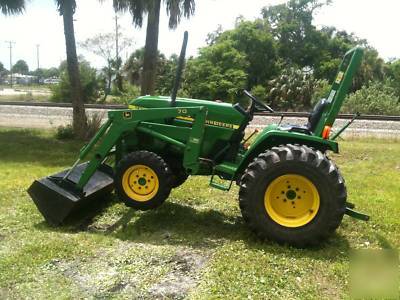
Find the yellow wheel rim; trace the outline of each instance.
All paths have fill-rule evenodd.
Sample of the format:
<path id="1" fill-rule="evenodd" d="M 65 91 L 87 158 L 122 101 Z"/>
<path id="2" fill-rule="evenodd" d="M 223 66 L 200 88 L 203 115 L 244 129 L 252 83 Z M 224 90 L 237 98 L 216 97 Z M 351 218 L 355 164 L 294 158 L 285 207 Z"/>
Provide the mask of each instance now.
<path id="1" fill-rule="evenodd" d="M 136 201 L 143 202 L 151 200 L 157 193 L 159 189 L 159 181 L 158 177 L 154 171 L 150 167 L 143 165 L 134 165 L 126 170 L 123 175 L 122 180 L 122 186 L 124 191 L 129 198 Z"/>
<path id="2" fill-rule="evenodd" d="M 276 223 L 286 227 L 298 227 L 303 226 L 311 222 L 318 212 L 320 204 L 320 199 L 318 191 L 314 184 L 310 180 L 303 176 L 294 174 L 287 174 L 274 179 L 269 185 L 266 190 L 264 198 L 265 207 L 268 214 Z"/>

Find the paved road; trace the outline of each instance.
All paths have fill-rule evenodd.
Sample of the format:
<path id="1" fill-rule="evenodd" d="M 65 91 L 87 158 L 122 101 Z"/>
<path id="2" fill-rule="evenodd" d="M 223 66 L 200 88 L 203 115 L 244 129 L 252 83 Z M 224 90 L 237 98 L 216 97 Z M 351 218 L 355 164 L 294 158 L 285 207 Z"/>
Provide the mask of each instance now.
<path id="1" fill-rule="evenodd" d="M 16 106 L 14 105 L 0 105 L 0 126 L 7 127 L 36 128 L 55 128 L 61 125 L 65 125 L 70 123 L 72 119 L 72 109 L 65 107 Z M 400 138 L 400 121 L 394 121 L 356 120 L 348 130 L 346 130 L 345 135 L 350 136 L 362 136 Z M 276 117 L 256 116 L 250 125 L 249 130 L 256 128 L 262 128 L 269 124 L 279 122 L 280 118 Z M 285 117 L 282 124 L 294 124 L 301 125 L 307 122 L 306 118 Z M 95 109 L 91 108 L 86 110 L 89 116 L 93 114 L 101 114 L 105 120 L 107 116 L 107 110 L 103 109 Z M 334 130 L 341 127 L 349 121 L 345 120 L 337 120 L 335 124 Z"/>

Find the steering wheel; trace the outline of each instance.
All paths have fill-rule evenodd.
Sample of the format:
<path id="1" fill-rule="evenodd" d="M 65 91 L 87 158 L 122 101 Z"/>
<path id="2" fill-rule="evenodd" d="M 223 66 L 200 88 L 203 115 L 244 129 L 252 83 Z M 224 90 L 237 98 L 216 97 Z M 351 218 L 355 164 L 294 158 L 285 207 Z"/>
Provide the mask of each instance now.
<path id="1" fill-rule="evenodd" d="M 269 112 L 274 113 L 274 110 L 269 106 L 259 100 L 249 92 L 247 90 L 243 90 L 244 94 L 252 100 L 252 104 L 250 108 L 251 112 L 252 110 L 253 112 L 256 107 L 257 106 L 261 107 L 265 110 Z"/>

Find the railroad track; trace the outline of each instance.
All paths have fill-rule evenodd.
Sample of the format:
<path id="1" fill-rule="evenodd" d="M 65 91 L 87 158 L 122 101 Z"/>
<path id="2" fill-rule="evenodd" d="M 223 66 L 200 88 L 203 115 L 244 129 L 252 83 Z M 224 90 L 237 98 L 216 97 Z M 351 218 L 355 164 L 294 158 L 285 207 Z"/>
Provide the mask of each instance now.
<path id="1" fill-rule="evenodd" d="M 10 101 L 0 102 L 0 107 L 3 105 L 35 107 L 45 107 L 64 108 L 68 108 L 73 106 L 69 103 L 64 103 L 42 102 L 32 102 Z M 308 117 L 309 113 L 305 112 L 278 112 L 274 113 L 256 113 L 257 116 L 280 117 L 280 116 L 298 118 L 304 118 Z M 388 121 L 400 121 L 400 116 L 382 115 L 361 115 L 356 119 L 361 120 L 365 120 Z M 89 109 L 102 109 L 106 110 L 113 109 L 121 109 L 126 108 L 126 105 L 106 104 L 85 104 L 85 107 Z M 339 114 L 338 119 L 350 119 L 354 116 L 351 114 Z"/>

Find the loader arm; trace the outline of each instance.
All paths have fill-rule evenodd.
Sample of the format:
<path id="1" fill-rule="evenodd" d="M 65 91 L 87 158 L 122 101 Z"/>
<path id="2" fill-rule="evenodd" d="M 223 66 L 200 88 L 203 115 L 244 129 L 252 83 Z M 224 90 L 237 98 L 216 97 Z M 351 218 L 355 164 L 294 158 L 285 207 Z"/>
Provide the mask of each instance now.
<path id="1" fill-rule="evenodd" d="M 184 155 L 183 165 L 191 173 L 196 173 L 199 168 L 199 158 L 203 140 L 207 109 L 204 107 L 180 107 L 178 108 L 164 108 L 148 110 L 124 110 L 110 111 L 108 115 L 109 119 L 87 145 L 83 147 L 79 156 L 79 160 L 84 160 L 90 151 L 91 151 L 100 139 L 101 141 L 78 182 L 77 188 L 81 190 L 85 186 L 104 160 L 109 154 L 112 148 L 125 134 L 137 130 L 146 133 L 182 148 Z M 156 120 L 180 117 L 190 117 L 194 117 L 194 122 L 186 143 L 181 142 L 151 129 L 149 126 L 141 126 L 141 122 L 147 122 Z M 177 126 L 175 130 L 180 130 Z"/>

